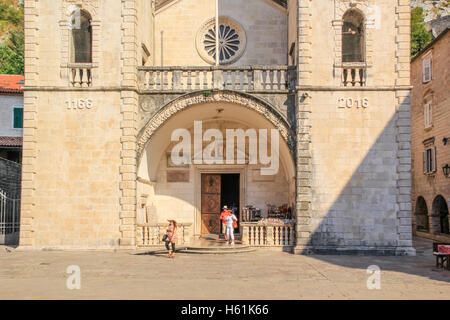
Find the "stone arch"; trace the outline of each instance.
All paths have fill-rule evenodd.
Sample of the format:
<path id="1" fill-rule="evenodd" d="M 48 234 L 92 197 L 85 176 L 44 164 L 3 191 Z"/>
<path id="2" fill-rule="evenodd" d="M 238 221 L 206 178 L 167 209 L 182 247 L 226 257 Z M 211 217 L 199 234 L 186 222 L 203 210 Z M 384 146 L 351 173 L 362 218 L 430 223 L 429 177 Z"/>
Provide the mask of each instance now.
<path id="1" fill-rule="evenodd" d="M 414 212 L 415 216 L 415 222 L 416 230 L 420 231 L 424 231 L 428 232 L 429 230 L 428 214 L 428 210 L 427 205 L 425 199 L 421 196 L 420 195 L 417 199 Z"/>
<path id="2" fill-rule="evenodd" d="M 92 34 L 92 17 L 90 13 L 85 9 L 81 9 L 79 13 L 74 12 L 70 19 L 72 24 L 80 24 L 74 28 L 72 28 L 70 38 L 70 63 L 92 63 L 92 43 L 93 39 Z M 75 21 L 78 19 L 80 21 Z"/>
<path id="3" fill-rule="evenodd" d="M 71 63 L 70 55 L 71 37 L 71 16 L 77 11 L 85 12 L 89 14 L 90 18 L 91 32 L 92 37 L 91 46 L 91 63 L 93 67 L 98 67 L 100 59 L 101 52 L 100 48 L 101 38 L 100 0 L 90 0 L 86 1 L 80 0 L 63 0 L 60 8 L 61 12 L 60 13 L 61 18 L 59 22 L 60 36 L 60 52 L 61 78 L 65 80 L 69 80 L 70 67 Z M 92 76 L 95 80 L 99 77 L 98 73 L 94 73 Z"/>
<path id="4" fill-rule="evenodd" d="M 348 11 L 353 10 L 360 13 L 364 19 L 364 35 L 365 47 L 364 51 L 365 55 L 365 65 L 369 67 L 373 65 L 373 29 L 376 28 L 376 19 L 379 18 L 380 13 L 377 6 L 370 5 L 369 1 L 360 1 L 356 2 L 351 0 L 334 0 L 334 17 L 332 24 L 336 35 L 341 34 L 344 22 L 343 17 Z M 335 55 L 334 62 L 335 85 L 340 85 L 342 74 L 342 68 L 343 64 L 342 57 L 342 37 L 335 37 L 334 50 Z M 370 79 L 369 68 L 368 73 L 366 82 Z"/>
<path id="5" fill-rule="evenodd" d="M 222 102 L 233 103 L 252 110 L 265 117 L 275 128 L 279 130 L 280 135 L 287 144 L 292 154 L 294 153 L 295 141 L 295 133 L 289 125 L 287 120 L 271 105 L 267 102 L 250 95 L 233 91 L 212 91 L 207 94 L 203 91 L 198 91 L 186 94 L 168 103 L 155 114 L 147 123 L 140 132 L 137 139 L 137 155 L 138 165 L 148 142 L 154 133 L 168 120 L 174 115 L 194 105 L 207 103 Z"/>
<path id="6" fill-rule="evenodd" d="M 365 17 L 362 11 L 358 9 L 349 9 L 344 13 L 343 17 L 342 42 L 342 62 L 365 62 Z"/>
<path id="7" fill-rule="evenodd" d="M 445 199 L 442 195 L 437 195 L 433 201 L 432 207 L 431 218 L 432 229 L 433 233 L 438 233 L 449 234 L 449 220 L 448 205 Z"/>

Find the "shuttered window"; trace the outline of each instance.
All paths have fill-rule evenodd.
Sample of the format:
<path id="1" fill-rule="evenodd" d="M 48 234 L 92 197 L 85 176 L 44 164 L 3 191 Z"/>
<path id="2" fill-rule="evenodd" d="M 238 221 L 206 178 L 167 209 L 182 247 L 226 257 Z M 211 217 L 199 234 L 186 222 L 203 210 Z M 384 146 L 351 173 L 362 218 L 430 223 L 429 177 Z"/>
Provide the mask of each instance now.
<path id="1" fill-rule="evenodd" d="M 431 102 L 432 101 L 428 102 L 424 105 L 424 122 L 425 128 L 428 128 L 432 126 L 432 106 Z"/>
<path id="2" fill-rule="evenodd" d="M 13 123 L 13 128 L 23 128 L 23 108 L 14 108 Z"/>
<path id="3" fill-rule="evenodd" d="M 426 174 L 436 172 L 437 165 L 436 164 L 436 147 L 432 147 L 425 150 L 423 154 L 423 172 Z"/>
<path id="4" fill-rule="evenodd" d="M 425 58 L 422 62 L 422 69 L 423 83 L 426 83 L 431 81 L 432 79 L 432 59 L 430 58 L 426 59 Z"/>

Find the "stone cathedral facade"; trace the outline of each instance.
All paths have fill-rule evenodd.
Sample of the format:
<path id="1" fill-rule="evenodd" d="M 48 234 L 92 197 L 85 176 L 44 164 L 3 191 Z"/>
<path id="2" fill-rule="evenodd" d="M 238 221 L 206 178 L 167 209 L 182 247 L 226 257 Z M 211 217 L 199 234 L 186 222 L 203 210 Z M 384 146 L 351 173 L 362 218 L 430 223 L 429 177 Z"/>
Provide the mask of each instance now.
<path id="1" fill-rule="evenodd" d="M 178 221 L 180 243 L 187 244 L 203 235 L 220 233 L 217 215 L 223 205 L 235 206 L 240 219 L 239 228 L 235 231 L 245 244 L 260 247 L 275 247 L 297 253 L 413 254 L 411 223 L 410 88 L 410 0 L 290 0 L 286 2 L 269 0 L 164 0 L 25 0 L 25 67 L 23 161 L 20 249 L 124 249 L 160 245 L 160 235 L 169 218 Z M 236 150 L 246 155 L 241 163 L 209 163 L 194 161 L 208 145 L 205 141 L 192 153 L 193 162 L 178 164 L 170 156 L 176 142 L 171 139 L 174 130 L 183 129 L 195 136 L 196 124 L 201 122 L 203 133 L 209 128 L 224 134 L 228 130 L 276 130 L 279 134 L 277 153 L 280 167 L 275 175 L 264 175 L 261 170 L 266 164 L 252 162 L 248 150 Z M 260 209 L 261 221 L 245 221 L 243 212 L 250 207 Z M 286 219 L 270 219 L 270 206 L 288 208 Z"/>

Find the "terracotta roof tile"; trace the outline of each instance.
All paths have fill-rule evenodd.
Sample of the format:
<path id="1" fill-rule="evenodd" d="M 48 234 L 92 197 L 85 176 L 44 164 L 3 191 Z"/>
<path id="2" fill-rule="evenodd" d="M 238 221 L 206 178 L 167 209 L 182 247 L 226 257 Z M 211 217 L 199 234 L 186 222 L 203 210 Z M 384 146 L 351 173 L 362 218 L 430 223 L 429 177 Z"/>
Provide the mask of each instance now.
<path id="1" fill-rule="evenodd" d="M 22 137 L 8 137 L 0 136 L 0 146 L 17 147 L 21 146 L 23 145 L 23 141 Z"/>
<path id="2" fill-rule="evenodd" d="M 22 88 L 24 85 L 24 76 L 20 75 L 14 75 L 0 74 L 0 93 L 23 93 Z"/>

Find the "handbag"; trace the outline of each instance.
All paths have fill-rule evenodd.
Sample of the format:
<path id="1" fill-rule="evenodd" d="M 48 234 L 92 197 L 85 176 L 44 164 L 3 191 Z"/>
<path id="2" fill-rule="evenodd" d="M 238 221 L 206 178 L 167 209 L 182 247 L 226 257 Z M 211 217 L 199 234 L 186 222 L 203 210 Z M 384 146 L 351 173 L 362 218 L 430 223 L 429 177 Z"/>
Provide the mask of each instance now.
<path id="1" fill-rule="evenodd" d="M 234 220 L 233 223 L 233 228 L 236 229 L 238 228 L 237 221 L 238 220 Z"/>
<path id="2" fill-rule="evenodd" d="M 168 236 L 166 233 L 162 238 L 162 242 L 167 242 L 168 240 Z"/>

